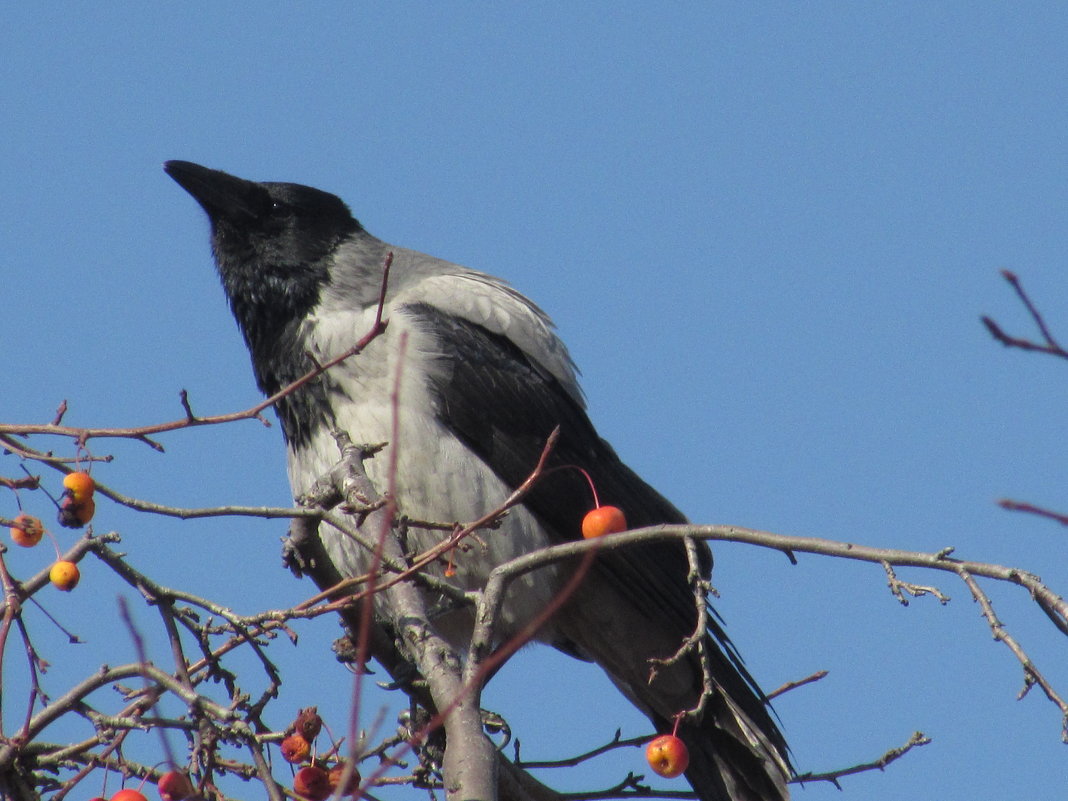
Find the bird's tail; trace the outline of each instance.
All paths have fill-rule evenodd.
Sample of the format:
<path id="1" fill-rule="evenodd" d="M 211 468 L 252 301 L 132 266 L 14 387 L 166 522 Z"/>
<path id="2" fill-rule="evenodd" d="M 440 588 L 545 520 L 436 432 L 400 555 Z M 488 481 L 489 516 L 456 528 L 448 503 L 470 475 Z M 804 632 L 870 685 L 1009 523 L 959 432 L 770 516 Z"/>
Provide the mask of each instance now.
<path id="1" fill-rule="evenodd" d="M 677 659 L 664 661 L 678 650 L 682 639 L 661 621 L 658 627 L 640 614 L 627 615 L 627 609 L 604 595 L 606 588 L 601 584 L 596 598 L 579 591 L 579 602 L 572 605 L 562 627 L 582 636 L 568 638 L 573 643 L 581 643 L 580 654 L 599 663 L 625 695 L 651 719 L 659 734 L 672 733 L 676 716 L 681 718 L 677 733 L 689 750 L 689 766 L 684 774 L 701 801 L 789 801 L 788 783 L 793 774 L 788 755 L 788 748 L 764 696 L 715 619 L 710 621 L 700 649 L 692 647 Z M 684 713 L 700 707 L 704 711 L 696 722 Z M 702 706 L 698 703 L 705 692 L 707 697 Z"/>
<path id="2" fill-rule="evenodd" d="M 681 723 L 677 733 L 687 747 L 691 758 L 685 775 L 702 801 L 788 801 L 789 795 L 787 784 L 791 771 L 776 730 L 770 737 L 764 726 L 752 720 L 742 708 L 727 694 L 717 691 L 708 703 L 703 719 L 697 724 Z M 668 732 L 672 724 L 665 722 Z"/>
<path id="3" fill-rule="evenodd" d="M 699 657 L 687 655 L 675 666 L 660 669 L 651 681 L 627 681 L 624 691 L 646 711 L 660 734 L 675 731 L 674 716 L 697 707 L 702 687 L 710 690 L 699 721 L 693 722 L 684 713 L 675 733 L 685 744 L 689 753 L 689 766 L 684 774 L 701 801 L 788 801 L 790 795 L 787 784 L 792 774 L 786 743 L 771 714 L 766 701 L 741 664 L 733 662 L 736 656 L 726 654 L 706 635 L 705 650 L 709 657 L 707 670 L 701 669 Z"/>

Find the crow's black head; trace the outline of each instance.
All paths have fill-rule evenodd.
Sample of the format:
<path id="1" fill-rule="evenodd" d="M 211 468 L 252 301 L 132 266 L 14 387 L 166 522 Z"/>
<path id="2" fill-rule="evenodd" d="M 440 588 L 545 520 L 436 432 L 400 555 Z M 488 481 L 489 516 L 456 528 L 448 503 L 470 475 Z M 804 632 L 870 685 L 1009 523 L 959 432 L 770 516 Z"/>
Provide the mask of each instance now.
<path id="1" fill-rule="evenodd" d="M 210 218 L 215 261 L 231 307 L 249 347 L 258 384 L 265 393 L 272 394 L 311 368 L 298 334 L 299 324 L 318 303 L 322 289 L 330 280 L 330 264 L 335 251 L 344 241 L 362 230 L 343 201 L 333 195 L 314 188 L 291 183 L 253 182 L 185 161 L 169 161 L 163 166 L 167 173 L 199 202 Z M 286 408 L 278 407 L 285 424 Z"/>
<path id="2" fill-rule="evenodd" d="M 198 201 L 211 219 L 213 251 L 218 269 L 236 316 L 248 335 L 262 320 L 256 320 L 257 314 L 278 324 L 285 317 L 301 316 L 317 303 L 320 288 L 328 278 L 328 260 L 341 242 L 361 228 L 343 201 L 329 193 L 299 184 L 253 182 L 185 161 L 167 161 L 164 170 Z"/>

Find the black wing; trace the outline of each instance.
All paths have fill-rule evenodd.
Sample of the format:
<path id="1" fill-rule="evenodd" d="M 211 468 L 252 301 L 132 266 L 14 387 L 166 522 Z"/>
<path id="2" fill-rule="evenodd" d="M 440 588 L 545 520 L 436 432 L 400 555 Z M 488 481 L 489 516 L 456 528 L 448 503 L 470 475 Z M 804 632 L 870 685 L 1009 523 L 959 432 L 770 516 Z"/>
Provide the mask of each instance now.
<path id="1" fill-rule="evenodd" d="M 508 485 L 515 488 L 530 475 L 553 428 L 560 426 L 560 437 L 549 463 L 551 467 L 570 465 L 584 468 L 592 478 L 602 503 L 621 507 L 631 528 L 667 523 L 686 523 L 684 515 L 622 462 L 607 442 L 599 437 L 584 410 L 548 371 L 542 368 L 508 338 L 423 302 L 404 306 L 418 325 L 438 339 L 445 366 L 430 382 L 438 403 L 437 416 Z M 696 609 L 687 579 L 688 563 L 682 543 L 662 542 L 618 550 L 599 559 L 594 569 L 633 600 L 634 607 L 657 626 L 670 629 L 680 643 L 696 627 Z M 557 543 L 581 538 L 581 518 L 594 505 L 589 487 L 579 470 L 560 469 L 545 477 L 523 501 Z M 763 705 L 764 697 L 719 624 L 713 619 L 709 628 L 725 653 L 718 658 L 721 682 L 736 699 L 754 699 L 747 710 L 754 719 L 766 721 L 775 730 Z M 711 569 L 711 552 L 702 544 L 706 571 Z"/>

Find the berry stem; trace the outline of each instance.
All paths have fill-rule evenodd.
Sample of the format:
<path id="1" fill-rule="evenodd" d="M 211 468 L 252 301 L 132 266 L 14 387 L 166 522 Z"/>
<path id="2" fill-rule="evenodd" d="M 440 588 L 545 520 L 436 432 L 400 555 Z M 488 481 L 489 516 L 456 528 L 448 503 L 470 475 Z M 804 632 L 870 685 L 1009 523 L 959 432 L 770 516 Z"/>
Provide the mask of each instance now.
<path id="1" fill-rule="evenodd" d="M 672 736 L 677 736 L 677 732 L 682 719 L 686 713 L 684 712 L 680 712 L 673 715 L 674 723 L 672 732 Z"/>
<path id="2" fill-rule="evenodd" d="M 58 561 L 62 559 L 62 553 L 58 544 L 58 540 L 51 530 L 45 528 L 45 532 L 51 541 L 55 550 L 56 556 L 56 560 Z"/>
<path id="3" fill-rule="evenodd" d="M 586 479 L 592 494 L 595 508 L 600 508 L 600 503 L 598 494 L 593 480 L 589 473 L 581 466 L 570 464 L 566 464 L 557 466 L 545 471 L 543 475 L 548 475 L 558 470 L 570 469 L 580 472 Z"/>

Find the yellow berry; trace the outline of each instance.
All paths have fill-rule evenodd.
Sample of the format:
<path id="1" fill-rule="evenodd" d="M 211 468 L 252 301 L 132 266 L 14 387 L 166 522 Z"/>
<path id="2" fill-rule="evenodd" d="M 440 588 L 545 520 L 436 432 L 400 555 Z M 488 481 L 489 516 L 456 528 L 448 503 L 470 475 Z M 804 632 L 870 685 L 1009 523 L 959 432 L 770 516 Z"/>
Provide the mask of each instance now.
<path id="1" fill-rule="evenodd" d="M 63 560 L 59 560 L 53 564 L 49 573 L 50 582 L 61 591 L 69 592 L 76 587 L 80 579 L 80 572 L 76 564 L 72 562 Z"/>

